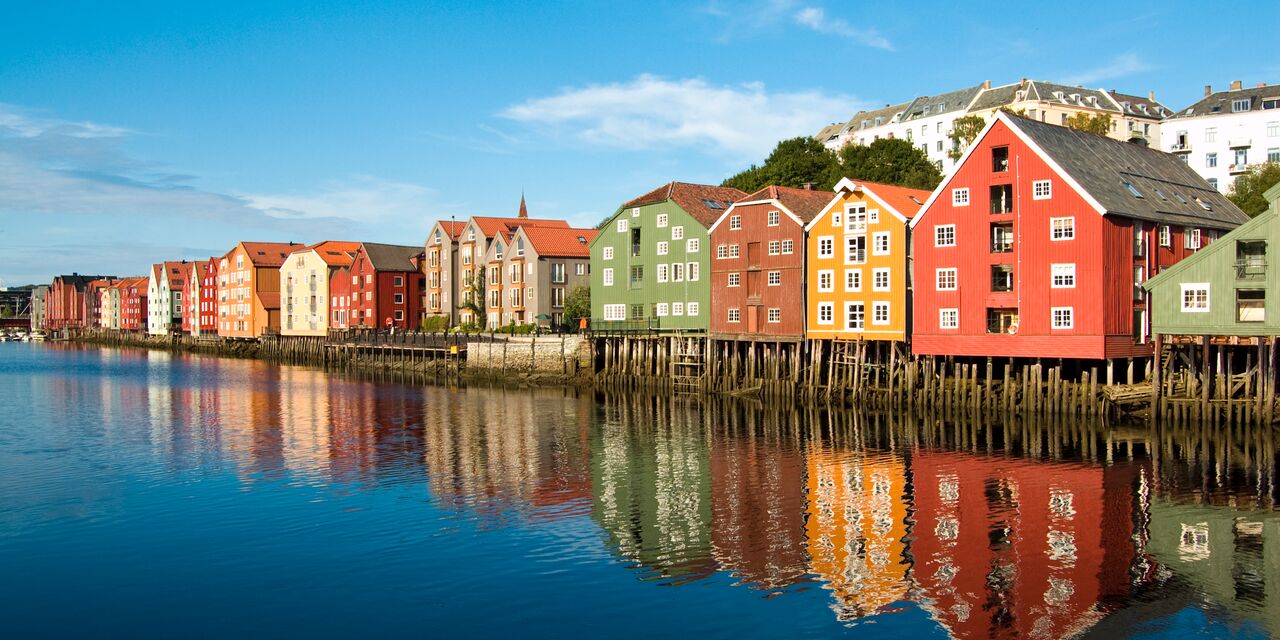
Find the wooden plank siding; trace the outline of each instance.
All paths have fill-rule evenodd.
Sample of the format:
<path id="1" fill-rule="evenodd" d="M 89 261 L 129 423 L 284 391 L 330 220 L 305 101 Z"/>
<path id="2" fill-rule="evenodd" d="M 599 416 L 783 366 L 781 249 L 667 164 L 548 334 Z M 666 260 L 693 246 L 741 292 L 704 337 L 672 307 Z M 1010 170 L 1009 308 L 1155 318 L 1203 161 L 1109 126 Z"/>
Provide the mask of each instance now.
<path id="1" fill-rule="evenodd" d="M 801 223 L 790 215 L 782 213 L 779 203 L 773 201 L 732 206 L 710 234 L 710 251 L 715 252 L 712 259 L 710 331 L 722 337 L 753 339 L 773 337 L 802 338 L 805 332 L 804 293 L 804 229 Z M 778 212 L 778 224 L 770 227 L 766 221 L 770 212 Z M 783 253 L 782 244 L 788 241 L 793 250 Z M 737 258 L 730 255 L 729 247 L 738 247 Z M 735 215 L 741 222 L 740 228 L 732 228 Z M 729 319 L 730 310 L 736 310 L 738 320 Z M 770 244 L 777 242 L 777 253 L 770 252 Z M 738 284 L 730 284 L 730 277 L 737 277 Z M 769 319 L 771 312 L 777 315 L 776 322 Z M 770 284 L 770 277 L 776 277 L 778 283 Z M 721 257 L 721 247 L 725 247 L 726 255 Z"/>

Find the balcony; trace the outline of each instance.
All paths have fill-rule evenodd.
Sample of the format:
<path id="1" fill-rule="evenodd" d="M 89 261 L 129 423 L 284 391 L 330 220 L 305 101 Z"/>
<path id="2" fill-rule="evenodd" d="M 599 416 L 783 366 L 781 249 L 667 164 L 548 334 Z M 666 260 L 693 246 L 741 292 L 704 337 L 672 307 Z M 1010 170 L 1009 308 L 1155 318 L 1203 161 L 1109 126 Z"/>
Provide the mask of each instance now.
<path id="1" fill-rule="evenodd" d="M 1251 138 L 1233 138 L 1228 140 L 1228 147 L 1232 149 L 1245 148 L 1251 147 Z"/>
<path id="2" fill-rule="evenodd" d="M 1231 164 L 1229 167 L 1229 173 L 1232 175 L 1236 175 L 1245 173 L 1249 170 L 1250 166 L 1248 163 L 1240 163 L 1236 164 Z"/>
<path id="3" fill-rule="evenodd" d="M 1192 150 L 1192 145 L 1188 142 L 1182 141 L 1184 142 L 1177 142 L 1172 145 L 1169 150 L 1172 153 L 1179 154 L 1190 153 Z"/>
<path id="4" fill-rule="evenodd" d="M 1236 280 L 1257 281 L 1265 280 L 1267 276 L 1267 265 L 1265 260 L 1244 260 L 1235 262 Z"/>

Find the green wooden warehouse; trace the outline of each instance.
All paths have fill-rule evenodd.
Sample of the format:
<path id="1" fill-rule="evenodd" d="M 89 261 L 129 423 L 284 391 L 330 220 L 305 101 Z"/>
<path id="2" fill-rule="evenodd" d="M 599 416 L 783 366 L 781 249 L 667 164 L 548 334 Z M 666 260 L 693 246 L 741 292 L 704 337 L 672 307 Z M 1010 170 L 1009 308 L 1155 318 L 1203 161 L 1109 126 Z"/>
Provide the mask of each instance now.
<path id="1" fill-rule="evenodd" d="M 710 282 L 708 229 L 732 203 L 747 195 L 738 189 L 676 182 L 671 182 L 623 204 L 601 228 L 591 245 L 591 299 L 592 329 L 599 331 L 674 331 L 705 332 L 709 326 Z"/>

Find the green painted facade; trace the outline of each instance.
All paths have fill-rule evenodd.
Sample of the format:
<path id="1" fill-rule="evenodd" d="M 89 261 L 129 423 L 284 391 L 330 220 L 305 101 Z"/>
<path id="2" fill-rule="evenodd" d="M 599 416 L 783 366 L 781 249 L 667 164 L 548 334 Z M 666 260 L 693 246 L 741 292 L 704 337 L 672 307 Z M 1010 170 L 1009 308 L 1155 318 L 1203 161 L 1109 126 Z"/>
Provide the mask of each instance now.
<path id="1" fill-rule="evenodd" d="M 671 199 L 631 208 L 620 208 L 601 229 L 591 245 L 591 307 L 593 327 L 610 327 L 617 318 L 606 318 L 606 305 L 626 305 L 626 321 L 664 330 L 706 332 L 709 326 L 710 298 L 708 229 Z M 683 276 L 679 282 L 673 281 L 671 264 L 682 263 Z M 658 264 L 667 264 L 667 282 L 658 282 Z M 673 303 L 681 303 L 687 312 L 673 316 Z M 672 240 L 673 228 L 682 227 L 683 239 Z M 658 255 L 659 242 L 667 242 L 668 255 Z M 658 318 L 658 304 L 667 304 L 667 316 Z M 696 280 L 691 281 L 689 263 L 696 263 Z M 689 302 L 696 304 L 697 315 L 687 314 Z M 689 240 L 696 240 L 697 252 L 688 252 Z M 666 227 L 658 227 L 660 214 L 667 215 Z M 605 285 L 608 271 L 612 269 L 612 285 Z M 639 230 L 639 243 L 633 243 L 633 233 Z M 612 259 L 605 259 L 606 248 L 612 249 Z M 633 279 L 633 270 L 639 268 L 639 279 Z M 625 231 L 619 228 L 619 221 L 625 221 Z"/>
<path id="2" fill-rule="evenodd" d="M 1267 336 L 1280 335 L 1280 290 L 1277 286 L 1280 264 L 1280 185 L 1267 192 L 1272 208 L 1213 242 L 1193 256 L 1187 258 L 1148 280 L 1143 286 L 1150 292 L 1152 332 L 1159 335 Z M 1197 302 L 1193 291 L 1208 289 L 1207 308 Z"/>

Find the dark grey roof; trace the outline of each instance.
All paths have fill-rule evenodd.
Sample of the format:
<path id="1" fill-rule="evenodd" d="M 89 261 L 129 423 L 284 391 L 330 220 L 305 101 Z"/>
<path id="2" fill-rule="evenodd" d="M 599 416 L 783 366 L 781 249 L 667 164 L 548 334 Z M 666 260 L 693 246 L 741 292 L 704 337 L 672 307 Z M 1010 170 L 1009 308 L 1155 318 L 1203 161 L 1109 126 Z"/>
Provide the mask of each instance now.
<path id="1" fill-rule="evenodd" d="M 1215 189 L 1177 156 L 1143 146 L 1011 115 L 1008 120 L 1033 141 L 1110 214 L 1167 224 L 1200 226 L 1219 229 L 1231 229 L 1248 220 L 1248 216 Z M 1136 197 L 1125 184 L 1131 184 L 1143 197 Z M 1208 211 L 1199 202 L 1209 205 Z"/>
<path id="2" fill-rule="evenodd" d="M 998 108 L 1016 101 L 1015 99 L 1016 93 L 1023 86 L 1018 83 L 985 89 L 970 108 L 970 112 L 974 112 L 979 111 Z"/>
<path id="3" fill-rule="evenodd" d="M 1210 115 L 1225 115 L 1233 113 L 1233 102 L 1238 99 L 1250 99 L 1250 111 L 1262 110 L 1262 101 L 1266 99 L 1280 99 L 1280 86 L 1261 86 L 1213 93 L 1170 117 L 1179 118 L 1196 117 Z"/>
<path id="4" fill-rule="evenodd" d="M 1065 85 L 1041 81 L 1029 81 L 1028 86 L 1028 99 L 1081 107 L 1090 107 L 1110 111 L 1119 111 L 1118 106 L 1112 102 L 1104 91 L 1077 86 Z"/>
<path id="5" fill-rule="evenodd" d="M 1109 94 L 1116 102 L 1125 114 L 1134 117 L 1148 117 L 1160 120 L 1172 115 L 1172 111 L 1152 98 L 1125 94 L 1110 90 Z M 1141 109 L 1145 106 L 1146 110 Z"/>
<path id="6" fill-rule="evenodd" d="M 982 84 L 933 96 L 923 96 L 916 99 L 907 107 L 901 120 L 906 121 L 943 113 L 966 110 L 975 97 L 983 90 Z"/>
<path id="7" fill-rule="evenodd" d="M 834 123 L 825 127 L 816 135 L 813 137 L 818 141 L 824 143 L 837 136 L 845 126 L 845 123 Z"/>
<path id="8" fill-rule="evenodd" d="M 423 248 L 418 246 L 391 245 L 365 242 L 363 246 L 366 255 L 376 271 L 417 271 L 417 266 L 411 261 L 423 253 Z"/>
<path id="9" fill-rule="evenodd" d="M 62 275 L 55 277 L 55 281 L 61 281 L 64 286 L 72 286 L 76 291 L 81 292 L 85 290 L 88 283 L 94 280 L 115 280 L 116 276 L 70 274 L 72 275 Z"/>
<path id="10" fill-rule="evenodd" d="M 868 123 L 866 128 L 877 126 L 875 123 L 875 118 L 880 117 L 882 120 L 880 124 L 886 124 L 892 121 L 894 116 L 906 109 L 911 103 L 908 102 L 896 105 L 889 105 L 883 108 L 867 111 L 861 111 L 854 115 L 849 121 L 846 126 L 846 131 L 857 131 L 863 129 L 862 123 L 865 119 Z"/>

